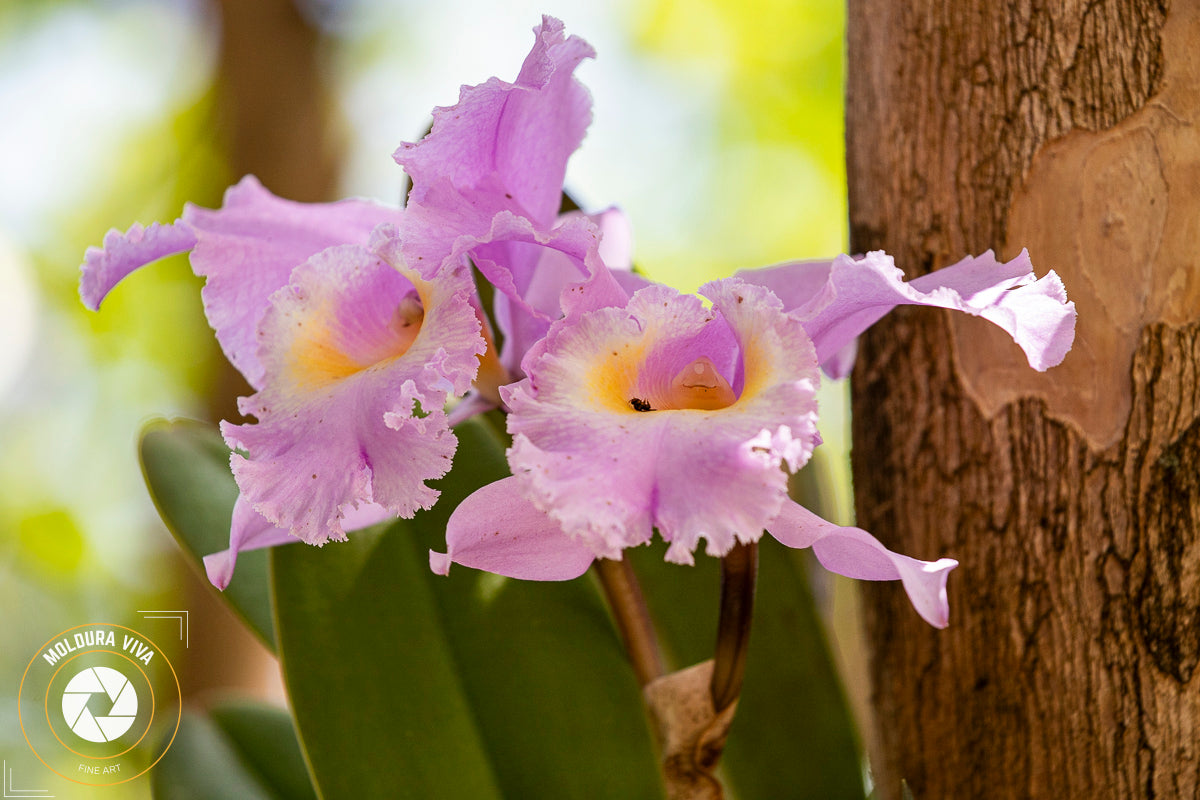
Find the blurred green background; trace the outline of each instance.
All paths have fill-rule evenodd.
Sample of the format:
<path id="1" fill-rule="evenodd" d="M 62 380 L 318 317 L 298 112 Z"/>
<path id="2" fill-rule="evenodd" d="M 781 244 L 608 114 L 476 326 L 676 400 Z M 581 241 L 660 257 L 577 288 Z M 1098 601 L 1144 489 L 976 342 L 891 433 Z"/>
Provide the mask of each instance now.
<path id="1" fill-rule="evenodd" d="M 246 388 L 225 363 L 202 316 L 197 281 L 180 257 L 129 278 L 95 315 L 79 305 L 76 283 L 83 252 L 110 228 L 175 219 L 185 201 L 216 207 L 226 186 L 252 171 L 276 194 L 310 202 L 358 194 L 397 204 L 406 184 L 390 154 L 400 142 L 421 137 L 433 106 L 454 104 L 459 84 L 514 78 L 542 13 L 556 15 L 599 52 L 577 72 L 594 96 L 594 123 L 568 171 L 567 188 L 589 209 L 619 204 L 633 219 L 636 263 L 652 277 L 688 291 L 737 269 L 836 254 L 846 247 L 842 112 L 843 6 L 836 0 L 657 0 L 616 2 L 447 0 L 437 4 L 396 0 L 143 0 L 139 2 L 0 1 L 0 489 L 0 739 L 0 749 L 17 783 L 54 789 L 61 784 L 28 753 L 16 722 L 16 698 L 21 672 L 43 642 L 70 625 L 102 621 L 138 626 L 171 652 L 193 704 L 229 685 L 281 700 L 270 662 L 181 563 L 145 492 L 135 452 L 138 430 L 152 416 L 234 417 L 234 398 Z M 822 387 L 823 472 L 835 521 L 850 521 L 844 383 Z M 845 587 L 837 585 L 836 653 L 856 659 Z M 170 622 L 145 620 L 139 610 L 189 609 L 191 629 L 187 648 Z M 143 781 L 108 795 L 145 797 Z"/>

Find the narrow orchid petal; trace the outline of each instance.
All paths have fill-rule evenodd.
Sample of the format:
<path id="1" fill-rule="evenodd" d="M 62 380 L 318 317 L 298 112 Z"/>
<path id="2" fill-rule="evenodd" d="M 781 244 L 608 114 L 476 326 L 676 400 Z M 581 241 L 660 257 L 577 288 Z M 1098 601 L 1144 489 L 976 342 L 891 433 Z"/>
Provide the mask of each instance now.
<path id="1" fill-rule="evenodd" d="M 621 549 L 647 542 L 656 527 L 671 544 L 667 559 L 687 564 L 702 537 L 710 554 L 723 555 L 738 541 L 755 541 L 786 497 L 786 475 L 780 464 L 796 469 L 809 458 L 815 439 L 817 361 L 801 325 L 783 313 L 778 300 L 765 290 L 731 279 L 704 287 L 713 304 L 709 310 L 698 299 L 658 285 L 637 292 L 625 307 L 604 307 L 560 320 L 526 360 L 527 379 L 501 392 L 511 409 L 508 428 L 515 436 L 508 458 L 524 495 L 600 557 L 619 558 Z"/>
<path id="2" fill-rule="evenodd" d="M 467 299 L 471 286 L 466 273 L 443 271 L 431 279 L 404 264 L 397 242 L 381 231 L 372 237 L 372 249 L 348 244 L 323 251 L 293 270 L 290 284 L 273 295 L 260 327 L 260 356 L 265 372 L 264 389 L 241 403 L 242 412 L 257 417 L 258 424 L 221 427 L 230 446 L 247 452 L 232 458 L 233 471 L 244 496 L 265 518 L 311 544 L 346 538 L 341 517 L 355 505 L 376 502 L 395 516 L 410 517 L 418 509 L 431 507 L 438 494 L 424 483 L 446 474 L 457 443 L 442 409 L 449 395 L 461 395 L 471 386 L 483 348 L 479 321 Z"/>
<path id="3" fill-rule="evenodd" d="M 275 526 L 252 508 L 240 494 L 234 505 L 231 523 L 230 545 L 227 549 L 204 556 L 203 561 L 208 579 L 219 590 L 225 590 L 232 579 L 239 553 L 298 541 L 288 530 Z M 379 523 L 392 516 L 390 512 L 381 506 L 368 503 L 347 511 L 341 523 L 348 533 Z"/>
<path id="4" fill-rule="evenodd" d="M 295 540 L 287 530 L 276 527 L 253 509 L 243 496 L 239 496 L 233 508 L 229 548 L 204 556 L 203 560 L 208 579 L 218 590 L 225 590 L 232 578 L 239 552 L 285 544 Z"/>
<path id="5" fill-rule="evenodd" d="M 786 308 L 802 321 L 814 342 L 823 367 L 835 377 L 844 377 L 853 363 L 846 348 L 864 331 L 898 305 L 924 305 L 951 309 L 986 318 L 1009 333 L 1025 353 L 1032 368 L 1042 371 L 1061 362 L 1074 340 L 1075 305 L 1068 301 L 1061 281 L 1053 271 L 1039 279 L 1034 275 L 1026 251 L 1007 263 L 999 263 L 990 250 L 979 257 L 971 257 L 907 283 L 889 255 L 876 251 L 857 259 L 842 255 L 832 262 L 800 262 L 738 273 L 742 279 L 772 288 L 783 300 Z"/>
<path id="6" fill-rule="evenodd" d="M 467 498 L 456 508 L 447 523 L 447 553 L 430 552 L 430 569 L 439 574 L 447 574 L 452 563 L 518 579 L 548 581 L 569 580 L 584 574 L 594 559 L 591 549 L 565 534 L 557 523 L 522 496 L 514 478 L 509 477 L 482 487 Z"/>
<path id="7" fill-rule="evenodd" d="M 946 557 L 934 562 L 926 562 L 892 552 L 867 532 L 859 528 L 838 526 L 825 520 L 793 501 L 789 500 L 783 504 L 779 514 L 767 524 L 767 531 L 781 543 L 794 548 L 812 547 L 815 554 L 825 568 L 838 574 L 861 580 L 900 580 L 916 611 L 935 628 L 946 628 L 949 620 L 949 608 L 946 587 L 948 575 L 959 563 Z"/>
<path id="8" fill-rule="evenodd" d="M 186 224 L 163 225 L 155 223 L 147 228 L 135 223 L 125 234 L 113 228 L 105 236 L 102 248 L 88 247 L 81 270 L 80 293 L 84 305 L 94 312 L 116 284 L 137 269 L 167 256 L 189 251 L 196 244 L 195 236 Z"/>
<path id="9" fill-rule="evenodd" d="M 293 269 L 318 252 L 335 245 L 350 244 L 366 245 L 373 229 L 381 223 L 397 221 L 400 210 L 356 199 L 324 204 L 307 204 L 285 200 L 272 195 L 251 175 L 227 191 L 222 208 L 214 210 L 188 205 L 182 219 L 194 233 L 197 241 L 191 257 L 193 270 L 207 279 L 202 293 L 206 314 L 227 357 L 256 389 L 263 386 L 264 368 L 258 357 L 257 329 L 275 291 L 286 285 Z"/>
<path id="10" fill-rule="evenodd" d="M 1057 274 L 1051 270 L 1041 279 L 1036 278 L 1026 249 L 1008 263 L 998 262 L 991 250 L 978 257 L 968 257 L 954 265 L 914 279 L 909 286 L 931 298 L 948 292 L 959 296 L 963 311 L 981 316 L 1008 332 L 1025 353 L 1031 367 L 1038 371 L 1044 371 L 1060 363 L 1073 345 L 1076 316 L 1075 304 L 1067 299 L 1065 287 Z"/>
<path id="11" fill-rule="evenodd" d="M 577 36 L 565 37 L 563 23 L 546 15 L 535 31 L 535 42 L 514 84 L 494 78 L 479 86 L 463 87 L 456 106 L 435 109 L 432 131 L 420 143 L 404 143 L 393 155 L 414 181 L 409 205 L 429 206 L 440 202 L 429 190 L 442 177 L 465 197 L 468 205 L 489 209 L 490 214 L 505 208 L 530 218 L 541 227 L 549 227 L 558 212 L 567 159 L 578 147 L 591 120 L 591 102 L 588 92 L 572 75 L 581 60 L 595 56 L 591 47 Z"/>

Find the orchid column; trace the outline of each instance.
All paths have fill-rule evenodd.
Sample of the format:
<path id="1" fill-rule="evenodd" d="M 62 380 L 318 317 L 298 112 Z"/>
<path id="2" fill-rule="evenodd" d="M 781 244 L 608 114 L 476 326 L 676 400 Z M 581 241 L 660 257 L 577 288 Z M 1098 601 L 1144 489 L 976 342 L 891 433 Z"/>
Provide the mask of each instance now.
<path id="1" fill-rule="evenodd" d="M 1200 658 L 1200 593 L 1195 570 L 1200 497 L 1195 465 L 1200 454 L 1200 403 L 1197 392 L 1200 275 L 1195 266 L 1200 105 L 1194 48 L 1200 28 L 1196 3 L 1023 4 L 1020 11 L 981 0 L 931 0 L 903 4 L 858 0 L 850 3 L 847 129 L 852 251 L 884 248 L 919 272 L 988 246 L 1027 247 L 1035 264 L 1060 272 L 1079 308 L 1079 340 L 1060 368 L 1044 375 L 1021 368 L 1020 355 L 972 319 L 898 313 L 864 337 L 854 378 L 854 453 L 859 522 L 896 551 L 953 553 L 962 565 L 949 589 L 955 624 L 937 634 L 913 619 L 900 596 L 868 587 L 877 713 L 885 751 L 874 765 L 883 797 L 897 797 L 902 777 L 918 797 L 1194 797 L 1200 789 L 1200 697 L 1191 681 Z"/>

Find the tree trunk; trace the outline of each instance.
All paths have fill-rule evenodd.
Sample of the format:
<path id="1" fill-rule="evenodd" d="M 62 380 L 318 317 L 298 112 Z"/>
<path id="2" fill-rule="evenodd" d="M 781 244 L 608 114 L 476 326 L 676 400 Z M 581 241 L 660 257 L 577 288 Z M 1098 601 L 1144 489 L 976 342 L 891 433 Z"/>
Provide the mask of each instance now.
<path id="1" fill-rule="evenodd" d="M 989 0 L 849 0 L 847 140 L 852 251 L 886 249 L 911 277 L 992 247 L 1008 259 L 1027 246 L 1038 271 L 1059 271 L 1080 314 L 1075 347 L 1062 365 L 1042 375 L 1030 370 L 1016 346 L 981 320 L 903 308 L 865 335 L 853 379 L 854 467 L 860 524 L 900 552 L 923 558 L 953 556 L 963 564 L 950 578 L 951 625 L 940 633 L 923 624 L 894 585 L 869 586 L 867 600 L 874 698 L 882 745 L 873 767 L 884 797 L 895 797 L 904 778 L 918 800 L 942 798 L 1200 797 L 1200 686 L 1191 685 L 1200 657 L 1200 247 L 1200 3 L 1129 0 L 993 2 Z"/>

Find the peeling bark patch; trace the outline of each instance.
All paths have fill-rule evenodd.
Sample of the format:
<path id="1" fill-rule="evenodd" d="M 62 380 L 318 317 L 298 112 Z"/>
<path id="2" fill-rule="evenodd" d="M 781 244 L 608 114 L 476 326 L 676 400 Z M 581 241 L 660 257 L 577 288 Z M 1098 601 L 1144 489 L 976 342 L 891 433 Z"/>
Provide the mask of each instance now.
<path id="1" fill-rule="evenodd" d="M 1153 465 L 1145 500 L 1145 513 L 1141 521 L 1141 578 L 1137 602 L 1140 636 L 1157 668 L 1182 683 L 1189 682 L 1200 660 L 1200 476 L 1196 467 L 1195 454 L 1200 451 L 1200 423 L 1199 419 L 1165 448 Z"/>

